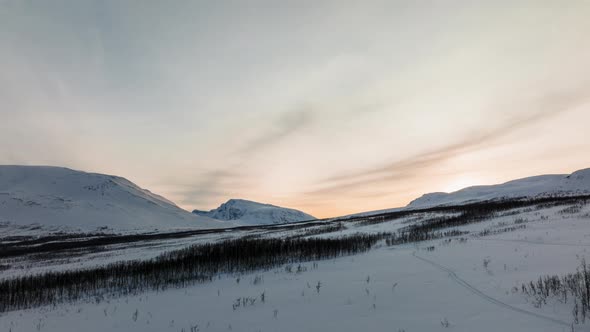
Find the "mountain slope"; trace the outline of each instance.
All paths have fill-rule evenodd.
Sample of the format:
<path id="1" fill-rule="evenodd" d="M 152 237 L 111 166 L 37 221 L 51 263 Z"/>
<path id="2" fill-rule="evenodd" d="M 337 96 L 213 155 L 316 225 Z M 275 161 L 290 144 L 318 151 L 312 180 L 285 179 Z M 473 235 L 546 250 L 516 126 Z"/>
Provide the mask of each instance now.
<path id="1" fill-rule="evenodd" d="M 317 219 L 312 216 L 297 210 L 275 206 L 268 204 L 264 204 L 246 200 L 236 199 L 231 199 L 219 207 L 209 211 L 204 211 L 194 210 L 193 213 L 197 215 L 203 216 L 225 221 L 232 221 L 240 225 L 276 224 Z"/>
<path id="2" fill-rule="evenodd" d="M 85 230 L 92 230 L 106 227 L 117 230 L 127 230 L 138 229 L 145 230 L 179 228 L 209 228 L 223 226 L 217 221 L 203 217 L 198 217 L 180 208 L 168 200 L 139 187 L 125 178 L 115 176 L 77 171 L 65 168 L 44 166 L 0 166 L 0 221 L 18 225 L 39 224 L 43 226 L 63 226 Z"/>
<path id="3" fill-rule="evenodd" d="M 497 200 L 521 198 L 532 198 L 556 196 L 566 196 L 585 195 L 590 194 L 590 169 L 584 169 L 575 172 L 569 175 L 546 175 L 536 176 L 510 181 L 500 185 L 477 186 L 465 188 L 455 192 L 449 193 L 432 193 L 426 194 L 410 203 L 406 208 L 420 208 L 444 205 L 453 205 L 492 200 Z"/>

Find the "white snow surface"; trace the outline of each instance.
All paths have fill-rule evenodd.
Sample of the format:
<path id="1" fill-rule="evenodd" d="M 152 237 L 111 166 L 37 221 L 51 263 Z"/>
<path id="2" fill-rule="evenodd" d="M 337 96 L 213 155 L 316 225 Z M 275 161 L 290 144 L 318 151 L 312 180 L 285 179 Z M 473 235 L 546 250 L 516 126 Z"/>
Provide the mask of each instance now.
<path id="1" fill-rule="evenodd" d="M 88 300 L 3 313 L 0 317 L 0 331 L 25 332 L 43 331 L 48 332 L 79 331 L 91 332 L 114 331 L 136 332 L 225 331 L 329 331 L 429 331 L 494 332 L 498 331 L 531 332 L 546 331 L 571 332 L 573 302 L 551 297 L 542 307 L 535 306 L 532 299 L 519 291 L 522 284 L 537 280 L 540 276 L 575 272 L 582 259 L 588 257 L 590 226 L 590 206 L 585 205 L 578 213 L 562 213 L 563 206 L 529 210 L 523 209 L 479 223 L 460 226 L 459 230 L 472 231 L 463 241 L 457 238 L 436 240 L 390 247 L 379 246 L 364 254 L 301 264 L 301 273 L 297 263 L 289 270 L 282 266 L 270 269 L 235 275 L 222 275 L 209 282 L 179 289 L 173 288 L 98 301 Z M 346 224 L 347 232 L 362 232 L 391 231 L 409 224 L 416 218 L 426 219 L 434 216 L 427 213 L 418 213 L 405 219 L 368 226 Z M 485 229 L 496 230 L 516 225 L 527 225 L 514 231 L 479 237 L 478 232 Z M 236 300 L 246 298 L 257 299 L 252 305 L 235 307 Z M 590 322 L 574 325 L 575 331 L 590 331 Z M 342 236 L 341 232 L 320 235 L 327 237 Z M 124 257 L 139 255 L 125 250 Z M 32 273 L 24 269 L 17 269 L 22 273 Z M 0 264 L 13 264 L 1 260 Z"/>
<path id="2" fill-rule="evenodd" d="M 412 209 L 446 205 L 456 205 L 487 201 L 520 198 L 531 198 L 584 195 L 590 194 L 590 168 L 577 171 L 568 175 L 543 175 L 524 178 L 507 182 L 502 184 L 483 186 L 476 186 L 465 188 L 455 192 L 449 193 L 438 192 L 426 194 L 410 203 L 407 207 Z"/>
<path id="3" fill-rule="evenodd" d="M 19 225 L 37 224 L 43 227 L 59 227 L 88 231 L 97 229 L 128 230 L 143 230 L 189 228 L 211 228 L 232 226 L 234 225 L 195 215 L 182 209 L 167 199 L 142 188 L 122 177 L 77 171 L 66 168 L 46 166 L 22 166 L 0 165 L 0 223 Z"/>
<path id="4" fill-rule="evenodd" d="M 204 211 L 194 210 L 193 213 L 199 215 L 224 221 L 231 221 L 239 225 L 252 225 L 275 224 L 304 221 L 315 220 L 316 218 L 308 214 L 294 209 L 286 208 L 240 199 L 230 199 L 216 209 L 209 211 Z"/>

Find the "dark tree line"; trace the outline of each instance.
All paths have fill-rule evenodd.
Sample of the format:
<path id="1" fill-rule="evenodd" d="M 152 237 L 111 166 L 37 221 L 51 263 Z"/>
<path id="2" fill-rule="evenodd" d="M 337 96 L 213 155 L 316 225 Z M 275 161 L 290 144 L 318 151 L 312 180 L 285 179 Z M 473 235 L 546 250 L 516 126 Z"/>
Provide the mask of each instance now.
<path id="1" fill-rule="evenodd" d="M 506 200 L 488 201 L 478 202 L 461 205 L 440 206 L 382 213 L 369 216 L 349 217 L 334 220 L 345 222 L 358 222 L 362 225 L 370 225 L 388 222 L 406 217 L 414 214 L 423 213 L 456 213 L 462 215 L 456 218 L 440 217 L 441 219 L 450 219 L 445 223 L 452 226 L 452 222 L 458 225 L 481 221 L 498 215 L 507 211 L 519 208 L 534 208 L 538 210 L 559 206 L 570 205 L 575 205 L 582 206 L 588 204 L 590 197 L 589 195 L 581 195 L 579 196 L 567 197 L 553 196 L 534 198 L 517 198 Z M 444 227 L 444 221 L 441 220 L 440 226 Z"/>
<path id="2" fill-rule="evenodd" d="M 24 276 L 0 281 L 0 312 L 15 310 L 92 298 L 99 300 L 105 297 L 114 297 L 135 294 L 147 290 L 161 290 L 171 287 L 182 287 L 193 284 L 212 280 L 213 277 L 222 273 L 239 273 L 261 269 L 268 269 L 285 264 L 315 260 L 328 259 L 346 255 L 351 255 L 368 251 L 378 241 L 384 238 L 385 234 L 369 235 L 358 234 L 351 236 L 329 239 L 240 239 L 197 245 L 163 254 L 152 260 L 120 262 L 101 267 L 85 270 L 50 272 L 38 275 Z"/>
<path id="3" fill-rule="evenodd" d="M 462 206 L 443 207 L 433 208 L 432 212 L 441 212 L 454 213 L 454 216 L 439 216 L 420 221 L 408 226 L 402 230 L 414 237 L 424 237 L 424 234 L 431 234 L 438 230 L 482 222 L 506 214 L 506 212 L 514 209 L 533 206 L 539 209 L 558 206 L 571 205 L 571 206 L 563 210 L 569 213 L 580 212 L 582 206 L 586 205 L 589 201 L 589 197 L 573 197 L 563 198 L 547 198 L 539 199 L 476 203 Z M 384 215 L 376 216 L 371 219 L 363 219 L 362 223 L 378 223 L 403 217 L 408 215 L 407 210 L 400 213 L 396 212 L 392 213 L 389 217 Z"/>
<path id="4" fill-rule="evenodd" d="M 407 231 L 399 231 L 398 233 L 390 234 L 385 237 L 386 244 L 389 246 L 418 242 L 440 239 L 442 238 L 459 236 L 467 234 L 468 232 L 461 231 L 457 230 L 441 231 L 436 231 L 412 230 Z"/>
<path id="5" fill-rule="evenodd" d="M 324 225 L 317 227 L 311 227 L 305 230 L 300 234 L 294 236 L 291 238 L 298 238 L 311 236 L 329 233 L 332 233 L 344 230 L 347 228 L 341 223 L 343 222 L 334 222 L 326 225 Z"/>
<path id="6" fill-rule="evenodd" d="M 326 224 L 324 221 L 316 221 L 312 222 L 296 222 L 287 224 L 269 225 L 243 226 L 227 228 L 203 229 L 182 231 L 130 234 L 125 235 L 102 233 L 66 234 L 46 236 L 38 238 L 29 237 L 13 238 L 2 238 L 2 242 L 0 245 L 0 258 L 6 258 L 33 254 L 48 253 L 54 253 L 58 251 L 84 250 L 101 250 L 107 246 L 132 243 L 137 242 L 156 241 L 170 239 L 176 239 L 192 237 L 208 234 L 222 234 L 233 233 L 251 230 L 294 230 L 320 227 Z"/>
<path id="7" fill-rule="evenodd" d="M 526 225 L 519 225 L 501 228 L 497 229 L 486 229 L 477 233 L 477 236 L 482 237 L 493 235 L 497 235 L 500 234 L 514 231 L 522 229 L 526 229 Z"/>

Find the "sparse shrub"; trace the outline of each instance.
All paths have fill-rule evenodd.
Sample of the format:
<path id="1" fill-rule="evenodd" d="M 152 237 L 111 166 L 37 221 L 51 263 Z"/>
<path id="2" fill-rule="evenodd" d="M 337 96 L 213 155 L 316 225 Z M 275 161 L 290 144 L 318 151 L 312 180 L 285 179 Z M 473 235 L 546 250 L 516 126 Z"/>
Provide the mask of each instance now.
<path id="1" fill-rule="evenodd" d="M 257 298 L 253 297 L 240 297 L 242 298 L 237 298 L 232 305 L 232 307 L 234 311 L 241 307 L 254 306 L 257 300 Z"/>
<path id="2" fill-rule="evenodd" d="M 297 268 L 296 273 L 299 274 L 307 271 L 307 267 L 300 264 L 299 264 Z"/>
<path id="3" fill-rule="evenodd" d="M 136 309 L 134 313 L 132 315 L 132 319 L 135 323 L 137 321 L 138 317 L 138 309 Z"/>
<path id="4" fill-rule="evenodd" d="M 566 303 L 573 300 L 572 315 L 575 324 L 584 323 L 588 314 L 590 313 L 590 271 L 583 258 L 582 261 L 576 272 L 560 277 L 555 275 L 540 277 L 538 280 L 530 282 L 521 286 L 522 293 L 532 298 L 532 302 L 535 307 L 540 307 L 547 304 L 547 300 L 551 297 L 561 302 Z"/>
<path id="5" fill-rule="evenodd" d="M 256 275 L 252 282 L 253 285 L 258 285 L 264 282 L 264 279 L 262 275 Z"/>
<path id="6" fill-rule="evenodd" d="M 488 257 L 487 257 L 483 259 L 483 265 L 486 270 L 488 269 L 489 264 L 491 261 L 492 260 Z"/>
<path id="7" fill-rule="evenodd" d="M 583 207 L 583 205 L 581 204 L 575 204 L 563 209 L 558 212 L 560 214 L 575 214 L 580 213 Z"/>
<path id="8" fill-rule="evenodd" d="M 522 223 L 522 225 L 513 226 L 497 229 L 491 229 L 489 228 L 479 232 L 477 235 L 479 237 L 483 237 L 487 236 L 500 234 L 503 233 L 510 232 L 522 229 L 526 229 L 526 225 Z"/>

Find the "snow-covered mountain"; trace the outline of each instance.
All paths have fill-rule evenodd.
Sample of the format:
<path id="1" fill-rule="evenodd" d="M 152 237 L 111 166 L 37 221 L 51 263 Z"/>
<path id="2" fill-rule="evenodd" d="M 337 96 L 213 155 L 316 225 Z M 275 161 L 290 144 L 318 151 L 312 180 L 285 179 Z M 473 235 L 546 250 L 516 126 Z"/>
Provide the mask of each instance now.
<path id="1" fill-rule="evenodd" d="M 197 216 L 180 208 L 168 200 L 136 185 L 123 177 L 77 171 L 65 168 L 44 166 L 0 166 L 0 223 L 8 223 L 18 225 L 36 224 L 52 227 L 56 226 L 84 230 L 92 230 L 105 227 L 116 230 L 125 230 L 140 229 L 144 231 L 158 229 L 227 227 L 228 224 L 204 217 Z"/>
<path id="2" fill-rule="evenodd" d="M 583 169 L 568 175 L 544 175 L 529 177 L 512 181 L 497 185 L 479 186 L 468 187 L 452 193 L 445 193 L 439 192 L 426 194 L 410 203 L 406 208 L 420 208 L 444 205 L 454 205 L 493 200 L 497 200 L 521 198 L 534 198 L 558 196 L 590 195 L 590 169 Z"/>
<path id="3" fill-rule="evenodd" d="M 194 214 L 207 217 L 225 221 L 231 221 L 237 224 L 242 225 L 275 224 L 311 220 L 316 218 L 303 212 L 293 209 L 279 207 L 277 206 L 239 199 L 231 199 L 217 208 L 209 211 L 205 211 L 193 210 Z"/>

